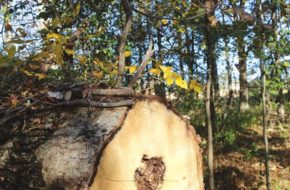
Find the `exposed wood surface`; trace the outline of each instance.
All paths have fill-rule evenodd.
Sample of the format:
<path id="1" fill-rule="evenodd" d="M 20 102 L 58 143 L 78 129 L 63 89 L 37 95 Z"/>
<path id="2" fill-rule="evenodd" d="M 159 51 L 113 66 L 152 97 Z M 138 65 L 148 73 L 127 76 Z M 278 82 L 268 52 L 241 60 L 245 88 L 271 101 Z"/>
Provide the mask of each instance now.
<path id="1" fill-rule="evenodd" d="M 193 129 L 164 105 L 156 101 L 142 101 L 137 103 L 128 113 L 127 117 L 121 129 L 107 146 L 100 161 L 95 179 L 90 189 L 93 190 L 136 190 L 138 185 L 134 177 L 139 168 L 143 165 L 144 156 L 148 158 L 161 158 L 164 163 L 165 171 L 163 181 L 158 185 L 158 189 L 165 190 L 189 190 L 193 189 L 198 190 L 203 190 L 201 153 L 198 144 L 197 137 Z M 141 188 L 140 190 L 146 190 Z"/>

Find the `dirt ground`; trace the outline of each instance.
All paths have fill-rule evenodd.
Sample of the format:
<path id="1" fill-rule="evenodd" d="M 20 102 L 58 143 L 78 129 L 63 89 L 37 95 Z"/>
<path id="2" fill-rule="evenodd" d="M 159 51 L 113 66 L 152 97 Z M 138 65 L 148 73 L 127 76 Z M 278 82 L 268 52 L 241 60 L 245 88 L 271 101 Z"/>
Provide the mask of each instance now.
<path id="1" fill-rule="evenodd" d="M 244 132 L 238 133 L 237 146 L 234 150 L 225 150 L 217 152 L 215 156 L 215 184 L 217 190 L 266 190 L 265 182 L 264 155 L 265 155 L 262 132 L 262 126 L 256 126 Z M 282 126 L 269 127 L 268 131 L 269 151 L 269 159 L 270 173 L 271 189 L 276 190 L 290 190 L 290 144 L 288 127 L 284 125 L 284 127 Z M 205 184 L 207 189 L 207 177 L 205 177 Z M 206 165 L 206 160 L 204 160 L 204 165 Z M 207 172 L 205 168 L 205 175 Z"/>

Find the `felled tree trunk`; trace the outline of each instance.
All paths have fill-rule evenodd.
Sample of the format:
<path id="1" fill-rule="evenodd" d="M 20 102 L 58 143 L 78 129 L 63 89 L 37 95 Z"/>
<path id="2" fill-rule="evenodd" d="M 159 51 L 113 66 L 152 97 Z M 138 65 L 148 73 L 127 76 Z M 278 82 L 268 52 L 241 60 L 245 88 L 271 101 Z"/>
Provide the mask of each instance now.
<path id="1" fill-rule="evenodd" d="M 45 187 L 52 189 L 78 189 L 103 190 L 195 190 L 203 190 L 202 158 L 198 143 L 198 137 L 193 129 L 184 119 L 169 108 L 167 104 L 155 99 L 137 100 L 133 106 L 101 109 L 100 108 L 74 107 L 36 114 L 28 120 L 18 125 L 17 130 L 24 133 L 19 136 L 24 137 L 26 144 L 19 139 L 11 138 L 2 143 L 0 150 L 0 189 L 24 189 Z M 32 167 L 33 171 L 22 171 L 23 166 L 17 165 L 11 160 L 16 146 L 19 146 L 17 150 L 21 155 L 22 148 L 29 148 L 29 159 L 25 157 L 17 158 L 25 160 L 26 168 Z M 49 130 L 50 132 L 31 136 L 27 131 L 41 130 Z M 16 187 L 12 184 L 18 181 L 17 176 L 25 178 Z M 15 172 L 14 178 L 7 176 L 13 167 Z M 27 142 L 31 138 L 35 139 Z"/>

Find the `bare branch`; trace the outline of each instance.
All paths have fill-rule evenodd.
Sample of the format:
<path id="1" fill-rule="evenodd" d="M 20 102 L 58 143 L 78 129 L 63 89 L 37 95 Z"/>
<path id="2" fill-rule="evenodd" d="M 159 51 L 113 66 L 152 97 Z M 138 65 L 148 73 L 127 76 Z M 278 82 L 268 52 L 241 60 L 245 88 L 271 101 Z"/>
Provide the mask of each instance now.
<path id="1" fill-rule="evenodd" d="M 104 96 L 133 96 L 135 93 L 132 88 L 121 88 L 117 89 L 92 89 L 91 92 L 93 95 Z"/>
<path id="2" fill-rule="evenodd" d="M 147 50 L 144 58 L 139 68 L 133 77 L 133 78 L 130 82 L 129 87 L 131 87 L 132 88 L 138 79 L 141 77 L 142 73 L 146 67 L 147 64 L 153 53 L 153 49 L 152 51 L 153 45 L 153 39 L 152 35 L 150 35 L 150 39 L 149 46 Z"/>
<path id="3" fill-rule="evenodd" d="M 121 87 L 125 70 L 125 57 L 124 53 L 125 49 L 125 46 L 127 39 L 128 34 L 131 27 L 133 17 L 132 10 L 128 1 L 129 0 L 122 0 L 122 5 L 126 15 L 126 19 L 124 27 L 121 35 L 120 42 L 118 50 L 119 54 L 118 67 L 118 74 L 116 86 L 119 87 Z"/>

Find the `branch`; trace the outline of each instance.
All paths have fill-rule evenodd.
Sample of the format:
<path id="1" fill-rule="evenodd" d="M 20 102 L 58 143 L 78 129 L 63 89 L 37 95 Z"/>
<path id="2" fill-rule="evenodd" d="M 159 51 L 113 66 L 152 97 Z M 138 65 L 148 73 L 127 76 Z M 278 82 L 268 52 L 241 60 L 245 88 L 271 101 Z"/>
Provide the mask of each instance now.
<path id="1" fill-rule="evenodd" d="M 121 35 L 119 48 L 118 49 L 119 54 L 118 67 L 118 74 L 116 86 L 119 87 L 121 87 L 125 70 L 125 57 L 124 53 L 125 47 L 126 42 L 129 31 L 130 30 L 133 17 L 132 10 L 128 1 L 129 0 L 122 0 L 121 2 L 126 15 L 126 19 L 124 27 Z"/>
<path id="2" fill-rule="evenodd" d="M 144 58 L 139 68 L 133 77 L 133 78 L 130 82 L 129 87 L 132 88 L 138 79 L 141 77 L 142 73 L 146 67 L 147 64 L 153 53 L 152 46 L 153 48 L 153 37 L 154 36 L 150 35 L 150 40 L 149 45 Z"/>
<path id="3" fill-rule="evenodd" d="M 190 21 L 194 19 L 199 18 L 204 15 L 207 13 L 205 12 L 204 12 L 200 14 L 193 16 L 185 18 L 180 19 L 180 18 L 169 17 L 163 16 L 158 16 L 148 13 L 148 11 L 144 12 L 139 10 L 135 8 L 133 8 L 133 11 L 142 15 L 149 18 L 152 18 L 160 20 L 163 19 L 169 20 L 182 21 Z"/>
<path id="4" fill-rule="evenodd" d="M 130 106 L 134 104 L 134 101 L 130 99 L 131 100 L 125 100 L 114 102 L 103 102 L 91 101 L 87 99 L 83 99 L 79 100 L 76 100 L 72 101 L 62 102 L 55 104 L 50 105 L 53 107 L 71 106 L 90 106 L 104 108 L 122 107 L 123 106 Z"/>
<path id="5" fill-rule="evenodd" d="M 130 99 L 128 100 L 124 100 L 113 102 L 101 102 L 93 101 L 86 99 L 79 99 L 81 100 L 66 101 L 68 102 L 51 103 L 43 102 L 43 105 L 47 105 L 45 107 L 37 108 L 36 108 L 32 110 L 29 108 L 39 103 L 41 101 L 37 101 L 34 103 L 30 105 L 32 106 L 26 107 L 20 107 L 17 111 L 16 109 L 17 112 L 10 113 L 10 112 L 6 114 L 5 115 L 1 120 L 0 118 L 0 126 L 1 126 L 10 120 L 17 117 L 22 115 L 27 112 L 31 111 L 32 112 L 36 112 L 48 110 L 52 109 L 56 107 L 73 106 L 90 106 L 104 108 L 110 108 L 117 107 L 130 106 L 134 104 L 135 103 L 134 100 Z"/>
<path id="6" fill-rule="evenodd" d="M 102 96 L 133 96 L 135 93 L 133 89 L 131 88 L 120 88 L 118 89 L 92 89 L 91 92 L 93 95 Z"/>

